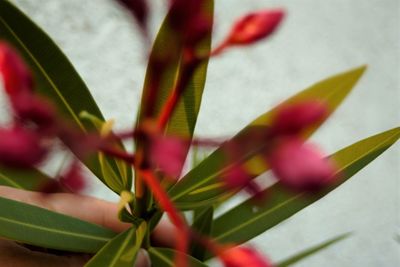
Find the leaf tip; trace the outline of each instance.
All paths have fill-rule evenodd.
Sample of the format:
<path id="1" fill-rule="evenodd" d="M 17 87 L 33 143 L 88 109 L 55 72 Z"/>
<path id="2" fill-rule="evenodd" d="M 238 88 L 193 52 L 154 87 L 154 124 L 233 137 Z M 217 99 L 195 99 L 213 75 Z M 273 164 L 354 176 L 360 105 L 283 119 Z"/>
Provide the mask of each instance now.
<path id="1" fill-rule="evenodd" d="M 362 65 L 352 69 L 346 73 L 348 74 L 352 76 L 353 76 L 355 81 L 359 80 L 363 75 L 367 69 L 369 65 L 365 64 L 363 65 Z"/>

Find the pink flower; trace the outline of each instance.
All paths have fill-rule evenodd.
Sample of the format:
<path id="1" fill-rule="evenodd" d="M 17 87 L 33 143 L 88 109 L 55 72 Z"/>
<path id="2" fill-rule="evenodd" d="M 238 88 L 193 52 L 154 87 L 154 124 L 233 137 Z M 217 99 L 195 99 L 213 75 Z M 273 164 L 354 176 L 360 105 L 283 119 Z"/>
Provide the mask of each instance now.
<path id="1" fill-rule="evenodd" d="M 170 176 L 175 177 L 179 176 L 186 158 L 187 146 L 187 142 L 181 138 L 168 136 L 156 136 L 151 138 L 150 151 L 150 159 L 155 168 L 159 168 L 165 173 Z"/>
<path id="2" fill-rule="evenodd" d="M 323 121 L 328 114 L 327 106 L 322 102 L 313 100 L 294 104 L 286 104 L 279 107 L 272 121 L 271 126 L 274 133 L 279 135 L 286 134 L 297 134 L 301 131 L 309 127 L 319 123 Z"/>
<path id="3" fill-rule="evenodd" d="M 334 164 L 322 154 L 316 146 L 305 143 L 300 139 L 295 137 L 284 140 L 274 148 L 268 156 L 268 161 L 274 174 L 285 184 L 295 189 L 304 190 L 313 190 L 318 189 L 322 186 L 326 185 L 333 181 L 336 171 Z"/>
<path id="4" fill-rule="evenodd" d="M 231 168 L 230 168 L 228 172 L 222 176 L 222 180 L 223 180 L 227 188 L 235 190 L 236 189 L 240 189 L 248 185 L 252 178 L 240 165 L 236 165 Z"/>
<path id="5" fill-rule="evenodd" d="M 234 247 L 234 248 L 226 250 L 219 255 L 219 256 L 225 267 L 272 267 L 273 265 L 266 259 L 256 251 L 252 249 L 245 247 Z"/>
<path id="6" fill-rule="evenodd" d="M 41 162 L 44 158 L 48 151 L 41 143 L 41 139 L 40 136 L 33 132 L 24 129 L 20 127 L 16 127 L 11 129 L 0 129 L 0 163 L 8 166 L 13 167 L 29 168 Z"/>
<path id="7" fill-rule="evenodd" d="M 0 41 L 0 73 L 3 79 L 5 89 L 8 95 L 12 97 L 24 91 L 31 91 L 33 84 L 32 78 L 29 70 L 25 65 L 23 61 L 15 51 L 6 43 Z"/>
<path id="8" fill-rule="evenodd" d="M 60 180 L 59 180 L 61 185 L 65 187 L 71 191 L 76 193 L 82 191 L 86 186 L 86 182 L 82 173 L 82 168 L 79 162 L 78 161 L 74 161 L 65 174 L 61 176 Z"/>
<path id="9" fill-rule="evenodd" d="M 14 111 L 19 120 L 23 122 L 33 122 L 42 128 L 47 128 L 55 126 L 56 118 L 56 114 L 54 106 L 49 102 L 42 98 L 34 95 L 30 93 L 21 93 L 11 99 L 11 100 Z"/>

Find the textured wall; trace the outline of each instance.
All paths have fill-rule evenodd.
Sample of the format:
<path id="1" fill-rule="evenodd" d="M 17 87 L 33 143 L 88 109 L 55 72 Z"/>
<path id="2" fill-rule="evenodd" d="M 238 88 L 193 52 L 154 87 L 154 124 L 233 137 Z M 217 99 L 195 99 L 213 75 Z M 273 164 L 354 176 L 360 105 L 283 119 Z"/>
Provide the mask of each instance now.
<path id="1" fill-rule="evenodd" d="M 254 118 L 288 96 L 329 75 L 366 63 L 370 66 L 365 76 L 342 106 L 312 139 L 321 144 L 327 152 L 332 152 L 365 137 L 396 126 L 400 122 L 399 103 L 399 63 L 400 56 L 399 41 L 400 9 L 398 0 L 332 0 L 328 1 L 306 0 L 261 0 L 218 0 L 216 6 L 217 21 L 214 40 L 221 40 L 235 18 L 248 11 L 268 6 L 284 6 L 288 12 L 288 17 L 278 34 L 271 41 L 246 49 L 232 50 L 211 62 L 196 133 L 202 136 L 230 136 Z M 252 242 L 275 260 L 280 260 L 295 252 L 341 233 L 355 231 L 352 237 L 297 265 L 300 266 L 395 266 L 400 264 L 399 244 L 394 240 L 399 234 L 399 146 L 398 144 L 340 188 L 316 204 L 309 207 Z M 130 23 L 128 15 L 110 0 L 12 0 L 49 33 L 69 57 L 88 85 L 107 118 L 117 118 L 117 128 L 126 128 L 133 124 L 140 94 L 145 67 L 142 45 L 136 27 Z M 162 0 L 155 0 L 156 13 L 152 21 L 152 31 L 155 32 L 163 14 Z M 111 193 L 95 185 L 90 193 L 108 199 L 116 199 Z"/>

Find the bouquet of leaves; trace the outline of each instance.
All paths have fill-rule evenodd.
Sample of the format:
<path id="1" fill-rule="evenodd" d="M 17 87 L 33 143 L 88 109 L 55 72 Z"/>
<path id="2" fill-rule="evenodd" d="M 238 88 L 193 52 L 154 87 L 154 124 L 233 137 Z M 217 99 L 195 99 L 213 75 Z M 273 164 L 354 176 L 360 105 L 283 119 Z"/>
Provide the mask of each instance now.
<path id="1" fill-rule="evenodd" d="M 400 128 L 395 128 L 364 139 L 331 155 L 325 155 L 318 147 L 307 140 L 342 102 L 363 74 L 365 67 L 359 67 L 323 80 L 300 92 L 252 121 L 234 136 L 226 139 L 200 138 L 193 136 L 206 78 L 208 61 L 231 49 L 248 46 L 267 39 L 277 29 L 286 14 L 282 9 L 267 9 L 247 14 L 237 21 L 222 43 L 211 49 L 214 0 L 169 0 L 169 9 L 151 49 L 137 121 L 133 127 L 123 132 L 113 131 L 113 120 L 105 120 L 84 83 L 62 52 L 48 36 L 26 16 L 8 1 L 4 0 L 0 2 L 0 72 L 13 115 L 9 124 L 0 127 L 0 237 L 18 242 L 18 246 L 53 255 L 79 255 L 80 263 L 86 266 L 134 266 L 141 254 L 141 266 L 206 266 L 208 260 L 215 257 L 228 267 L 245 267 L 288 266 L 347 236 L 341 235 L 279 263 L 269 262 L 267 255 L 243 243 L 263 233 L 323 197 L 346 181 L 396 142 L 400 135 Z M 105 185 L 121 197 L 118 205 L 102 203 L 99 210 L 99 201 L 79 194 L 86 184 L 83 172 L 84 165 Z M 146 0 L 118 0 L 131 13 L 141 30 L 145 43 L 149 43 L 148 24 L 149 9 Z M 48 177 L 41 169 L 60 146 L 71 158 L 55 177 Z M 236 194 L 247 194 L 250 198 L 217 217 L 213 212 Z M 212 153 L 203 159 L 195 157 L 190 171 L 184 171 L 189 152 L 195 153 L 200 148 L 213 149 Z M 267 186 L 256 178 L 270 170 L 276 180 Z M 134 141 L 134 151 L 125 148 L 125 141 Z M 52 266 L 50 256 L 46 266 Z M 61 198 L 64 204 L 55 204 Z"/>

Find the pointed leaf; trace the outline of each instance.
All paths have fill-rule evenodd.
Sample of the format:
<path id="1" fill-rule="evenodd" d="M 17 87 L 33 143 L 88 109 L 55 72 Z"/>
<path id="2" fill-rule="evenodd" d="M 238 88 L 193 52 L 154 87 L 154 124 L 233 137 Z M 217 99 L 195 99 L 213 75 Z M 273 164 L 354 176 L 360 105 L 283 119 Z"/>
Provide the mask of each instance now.
<path id="1" fill-rule="evenodd" d="M 159 248 L 153 247 L 148 250 L 148 251 L 151 261 L 152 267 L 174 267 L 174 261 L 175 255 L 177 252 L 171 249 L 165 248 Z M 207 267 L 207 265 L 188 255 L 187 254 L 189 265 L 191 267 Z"/>
<path id="2" fill-rule="evenodd" d="M 79 114 L 83 109 L 104 121 L 103 117 L 92 96 L 83 81 L 67 58 L 50 37 L 23 13 L 7 0 L 0 1 L 0 39 L 5 39 L 16 47 L 29 65 L 34 75 L 36 87 L 39 93 L 46 96 L 51 99 L 60 112 L 74 124 L 78 128 L 85 132 L 95 129 L 89 121 L 79 118 Z M 96 176 L 102 178 L 102 175 L 98 161 L 95 157 L 84 162 Z"/>
<path id="3" fill-rule="evenodd" d="M 278 224 L 296 213 L 306 207 L 317 201 L 342 184 L 386 150 L 400 138 L 400 128 L 395 128 L 362 140 L 331 155 L 331 159 L 335 161 L 339 167 L 340 177 L 336 183 L 314 194 L 308 194 L 304 192 L 294 193 L 286 188 L 279 182 L 271 187 L 266 189 L 265 193 L 268 194 L 268 201 L 256 206 L 256 200 L 252 198 L 246 201 L 222 215 L 214 220 L 212 232 L 211 236 L 217 241 L 223 243 L 231 243 L 229 242 L 241 243 L 245 242 L 255 237 Z"/>
<path id="4" fill-rule="evenodd" d="M 32 170 L 12 169 L 2 166 L 0 168 L 0 185 L 3 185 L 11 187 L 33 191 L 37 190 L 42 186 L 52 181 L 52 179 L 43 173 L 39 171 L 34 169 Z"/>
<path id="5" fill-rule="evenodd" d="M 170 24 L 170 17 L 173 12 L 170 12 L 165 19 L 159 31 L 151 53 L 147 69 L 141 104 L 141 108 L 139 112 L 139 122 L 145 118 L 156 118 L 161 109 L 164 105 L 173 88 L 181 62 L 183 50 L 183 33 L 175 31 Z M 207 73 L 208 60 L 205 60 L 197 69 L 191 78 L 188 86 L 168 126 L 167 133 L 191 138 L 196 123 Z M 209 54 L 211 46 L 211 34 L 212 28 L 210 28 L 207 36 L 194 48 L 197 52 L 205 55 Z M 160 58 L 167 60 L 168 66 L 163 69 L 165 73 L 161 73 L 161 79 L 158 83 L 157 89 L 153 87 L 154 83 L 154 77 L 159 77 L 159 70 L 155 67 L 159 62 Z M 214 0 L 204 0 L 204 9 L 206 13 L 213 17 Z M 144 110 L 153 97 L 155 97 L 155 106 L 150 114 L 145 114 Z M 156 89 L 156 93 L 151 91 Z"/>
<path id="6" fill-rule="evenodd" d="M 174 12 L 170 11 L 164 21 L 158 33 L 151 52 L 146 74 L 141 103 L 138 118 L 137 125 L 147 119 L 155 119 L 159 114 L 173 88 L 180 70 L 184 44 L 183 33 L 175 30 L 171 23 Z M 167 126 L 166 134 L 179 136 L 189 139 L 192 137 L 197 119 L 206 78 L 208 64 L 208 60 L 204 60 L 196 69 L 190 78 L 188 85 L 183 94 Z M 145 209 L 151 205 L 151 196 L 148 191 L 143 192 L 137 192 L 142 188 L 139 181 L 136 187 L 136 194 L 138 198 L 137 202 L 139 211 L 144 208 Z M 208 55 L 211 48 L 211 40 L 212 26 L 204 39 L 196 44 L 195 51 L 204 55 Z M 214 7 L 214 0 L 204 0 L 204 9 L 213 19 Z M 144 145 L 140 142 L 136 142 L 136 151 L 142 150 Z M 189 150 L 189 146 L 186 146 L 186 154 Z M 160 71 L 160 65 L 165 65 Z"/>
<path id="7" fill-rule="evenodd" d="M 9 239 L 24 243 L 47 248 L 76 252 L 95 253 L 117 234 L 105 228 L 71 217 L 34 206 L 8 199 L 0 197 L 0 236 Z"/>
<path id="8" fill-rule="evenodd" d="M 190 209 L 205 205 L 209 205 L 223 198 L 229 197 L 219 178 L 223 173 L 227 172 L 234 163 L 225 159 L 222 149 L 218 149 L 191 171 L 173 187 L 169 190 L 169 194 L 179 208 L 184 209 Z M 365 70 L 365 66 L 334 76 L 322 81 L 297 94 L 283 103 L 294 103 L 309 100 L 319 100 L 323 101 L 327 104 L 330 115 L 349 93 L 361 76 Z M 252 176 L 255 177 L 265 172 L 268 168 L 265 164 L 257 164 L 258 154 L 267 144 L 267 142 L 249 147 L 248 152 L 243 154 L 243 158 L 238 163 L 243 163 L 252 168 Z M 252 129 L 257 127 L 266 128 L 270 125 L 272 116 L 276 111 L 276 107 L 270 111 L 260 116 L 240 132 L 229 142 L 238 142 L 238 140 L 247 140 L 252 133 Z M 318 124 L 315 128 L 306 133 L 306 137 L 310 136 L 319 126 Z"/>
<path id="9" fill-rule="evenodd" d="M 102 248 L 84 267 L 133 267 L 139 250 L 141 246 L 142 241 L 145 235 L 147 227 L 145 221 L 137 228 L 133 227 L 120 234 L 113 239 Z"/>
<path id="10" fill-rule="evenodd" d="M 351 234 L 345 234 L 337 237 L 324 242 L 320 244 L 305 250 L 281 262 L 276 265 L 278 267 L 286 267 L 291 266 L 296 263 L 301 261 L 306 258 L 320 252 L 322 250 L 342 240 L 347 238 Z"/>

